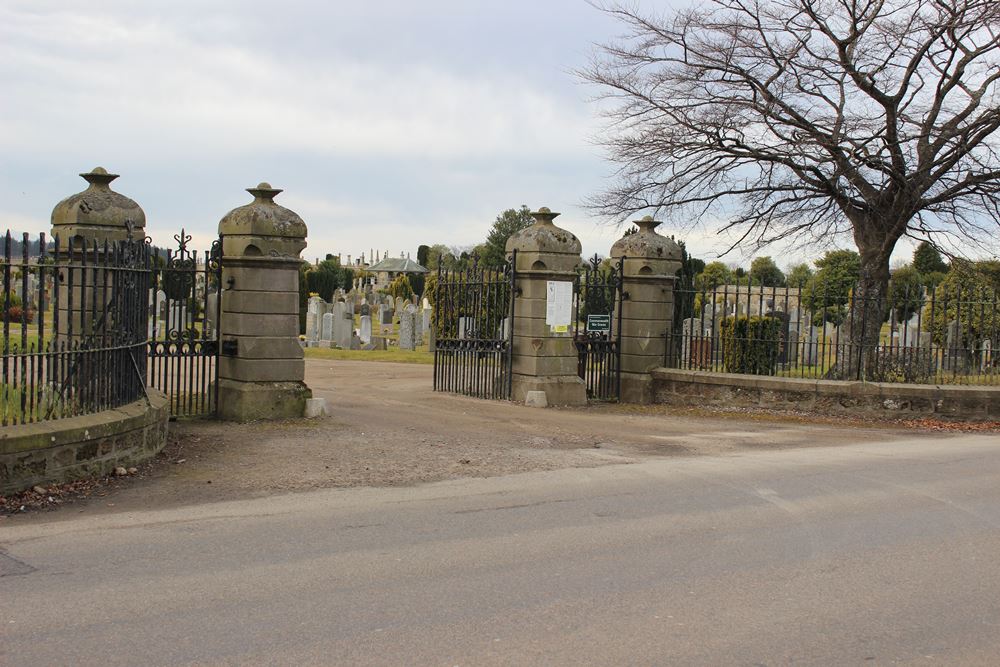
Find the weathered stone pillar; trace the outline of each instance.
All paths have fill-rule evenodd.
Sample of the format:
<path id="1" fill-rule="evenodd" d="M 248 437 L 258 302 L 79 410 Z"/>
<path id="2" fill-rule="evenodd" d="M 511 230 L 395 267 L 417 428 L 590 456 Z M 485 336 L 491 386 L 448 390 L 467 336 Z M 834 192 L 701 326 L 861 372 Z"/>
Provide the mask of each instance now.
<path id="1" fill-rule="evenodd" d="M 133 200 L 110 189 L 110 183 L 119 176 L 108 173 L 103 167 L 96 167 L 91 172 L 80 174 L 89 184 L 87 189 L 64 199 L 55 206 L 51 216 L 52 234 L 59 242 L 59 266 L 56 278 L 59 282 L 56 301 L 58 329 L 55 333 L 60 340 L 78 342 L 98 333 L 94 328 L 93 313 L 95 309 L 93 299 L 110 299 L 111 274 L 94 268 L 95 244 L 98 258 L 102 255 L 106 244 L 123 241 L 129 238 L 142 239 L 145 235 L 145 215 L 141 207 Z M 96 309 L 101 328 L 114 327 L 115 323 L 104 317 L 104 303 L 98 303 Z M 95 286 L 107 285 L 108 289 L 95 290 Z M 85 283 L 90 287 L 86 290 L 81 286 Z"/>
<path id="2" fill-rule="evenodd" d="M 623 291 L 626 296 L 622 304 L 620 325 L 621 337 L 621 401 L 631 403 L 652 403 L 652 379 L 648 371 L 663 365 L 667 333 L 672 326 L 673 314 L 673 292 L 676 273 L 681 265 L 681 248 L 672 240 L 656 233 L 655 229 L 660 223 L 648 216 L 636 222 L 639 232 L 625 236 L 614 244 L 610 252 L 612 259 L 623 258 Z"/>
<path id="3" fill-rule="evenodd" d="M 275 203 L 273 199 L 281 190 L 263 183 L 247 191 L 254 196 L 254 202 L 230 211 L 219 223 L 219 232 L 223 238 L 222 281 L 224 286 L 220 327 L 222 352 L 219 371 L 219 417 L 240 422 L 260 420 L 302 417 L 311 392 L 304 382 L 304 364 L 302 348 L 298 341 L 298 282 L 299 254 L 306 246 L 307 226 L 296 213 Z"/>
<path id="4" fill-rule="evenodd" d="M 523 402 L 529 391 L 545 391 L 548 405 L 582 405 L 587 403 L 585 382 L 578 376 L 577 365 L 578 355 L 574 344 L 572 323 L 567 321 L 568 326 L 547 322 L 546 313 L 550 295 L 565 295 L 567 288 L 570 300 L 569 309 L 572 318 L 572 286 L 581 257 L 581 245 L 575 235 L 553 224 L 553 219 L 559 215 L 544 207 L 533 213 L 535 224 L 511 237 L 506 244 L 506 253 L 516 252 L 517 289 L 521 292 L 515 299 L 512 362 L 512 400 Z M 566 303 L 552 304 L 565 310 Z"/>

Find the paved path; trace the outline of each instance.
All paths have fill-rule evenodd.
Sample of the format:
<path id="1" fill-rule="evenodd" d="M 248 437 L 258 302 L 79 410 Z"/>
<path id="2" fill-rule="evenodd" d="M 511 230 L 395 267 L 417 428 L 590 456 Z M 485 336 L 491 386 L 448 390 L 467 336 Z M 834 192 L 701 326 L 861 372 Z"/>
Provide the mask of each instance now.
<path id="1" fill-rule="evenodd" d="M 4 666 L 72 665 L 419 664 L 437 665 L 546 664 L 996 664 L 1000 655 L 1000 443 L 994 435 L 849 443 L 842 446 L 651 460 L 642 463 L 447 482 L 398 489 L 334 489 L 248 500 L 0 527 L 0 662 Z"/>

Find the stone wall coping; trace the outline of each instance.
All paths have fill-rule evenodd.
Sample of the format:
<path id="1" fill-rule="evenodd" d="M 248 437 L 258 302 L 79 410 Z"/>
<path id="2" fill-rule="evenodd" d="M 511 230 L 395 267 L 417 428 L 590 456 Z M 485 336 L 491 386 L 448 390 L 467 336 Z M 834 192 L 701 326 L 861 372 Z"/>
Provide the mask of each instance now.
<path id="1" fill-rule="evenodd" d="M 750 375 L 679 369 L 657 368 L 649 372 L 655 380 L 697 383 L 769 391 L 784 391 L 805 392 L 828 396 L 910 397 L 935 400 L 947 394 L 956 398 L 994 400 L 1000 404 L 1000 386 L 940 385 L 849 381 Z"/>
<path id="2" fill-rule="evenodd" d="M 149 400 L 142 399 L 121 407 L 87 415 L 5 427 L 0 430 L 0 455 L 42 450 L 74 443 L 109 437 L 115 434 L 140 428 L 146 424 L 151 414 L 168 408 L 169 400 L 165 394 L 153 389 L 148 389 Z"/>

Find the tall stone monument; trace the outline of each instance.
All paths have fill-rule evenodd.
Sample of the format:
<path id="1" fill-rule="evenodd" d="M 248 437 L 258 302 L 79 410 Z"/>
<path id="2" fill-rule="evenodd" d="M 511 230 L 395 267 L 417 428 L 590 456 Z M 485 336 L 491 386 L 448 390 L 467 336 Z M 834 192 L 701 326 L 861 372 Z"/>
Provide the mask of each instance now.
<path id="1" fill-rule="evenodd" d="M 674 241 L 654 232 L 659 223 L 648 216 L 636 222 L 637 232 L 623 237 L 612 246 L 610 254 L 613 259 L 623 259 L 622 275 L 625 298 L 622 302 L 620 327 L 621 337 L 621 403 L 652 403 L 652 380 L 648 370 L 663 365 L 667 332 L 671 329 L 673 316 L 673 289 L 677 271 L 681 266 L 682 251 Z"/>
<path id="2" fill-rule="evenodd" d="M 298 341 L 298 286 L 299 254 L 306 246 L 307 226 L 296 213 L 275 203 L 273 198 L 282 191 L 265 182 L 247 190 L 254 198 L 253 202 L 230 211 L 219 223 L 219 232 L 223 239 L 223 298 L 220 328 L 222 352 L 219 371 L 219 417 L 234 421 L 247 421 L 301 417 L 312 391 L 304 384 L 304 362 L 302 348 Z"/>
<path id="3" fill-rule="evenodd" d="M 573 282 L 576 276 L 576 268 L 581 262 L 581 243 L 571 232 L 554 225 L 553 220 L 559 215 L 544 207 L 531 214 L 536 221 L 533 225 L 513 235 L 507 242 L 506 253 L 516 252 L 517 288 L 521 291 L 515 300 L 512 371 L 512 400 L 523 402 L 529 391 L 545 391 L 548 405 L 582 405 L 587 403 L 586 385 L 577 372 L 578 356 L 573 339 L 572 306 Z"/>

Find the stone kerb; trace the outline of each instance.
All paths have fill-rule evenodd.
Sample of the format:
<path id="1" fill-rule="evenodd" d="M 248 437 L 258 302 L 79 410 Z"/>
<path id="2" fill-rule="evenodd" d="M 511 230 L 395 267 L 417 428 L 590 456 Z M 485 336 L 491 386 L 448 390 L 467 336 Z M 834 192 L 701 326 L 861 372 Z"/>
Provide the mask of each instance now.
<path id="1" fill-rule="evenodd" d="M 223 238 L 222 313 L 220 326 L 222 353 L 219 369 L 219 414 L 221 418 L 236 421 L 301 417 L 311 393 L 305 384 L 303 351 L 298 339 L 298 286 L 299 254 L 305 247 L 306 225 L 298 215 L 272 201 L 282 191 L 263 183 L 247 191 L 255 197 L 253 202 L 229 212 L 219 223 L 219 232 Z"/>
<path id="2" fill-rule="evenodd" d="M 544 207 L 532 214 L 536 223 L 509 238 L 506 247 L 507 254 L 516 253 L 515 265 L 518 293 L 515 303 L 512 358 L 512 400 L 524 402 L 529 392 L 544 391 L 549 405 L 586 405 L 586 385 L 577 373 L 577 353 L 572 336 L 572 322 L 554 325 L 546 319 L 548 299 L 553 295 L 562 296 L 569 295 L 569 313 L 572 318 L 572 286 L 581 258 L 581 243 L 572 233 L 554 225 L 553 220 L 559 215 Z"/>
<path id="3" fill-rule="evenodd" d="M 672 326 L 673 312 L 673 291 L 676 273 L 681 265 L 681 249 L 673 240 L 656 233 L 655 229 L 660 223 L 648 216 L 635 222 L 638 232 L 623 237 L 613 245 L 610 254 L 613 259 L 622 259 L 623 301 L 618 329 L 621 333 L 621 402 L 650 403 L 653 399 L 653 386 L 649 371 L 662 365 L 665 354 L 666 334 Z"/>

